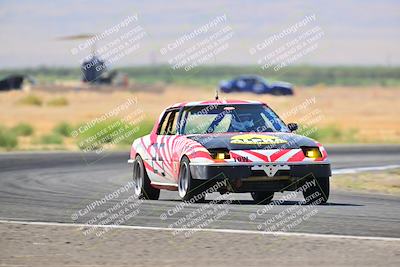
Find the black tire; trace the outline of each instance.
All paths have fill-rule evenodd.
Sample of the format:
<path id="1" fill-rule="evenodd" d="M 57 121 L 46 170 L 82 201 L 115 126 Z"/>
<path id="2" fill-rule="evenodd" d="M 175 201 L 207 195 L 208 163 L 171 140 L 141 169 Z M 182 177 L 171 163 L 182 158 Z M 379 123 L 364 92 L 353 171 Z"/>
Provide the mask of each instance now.
<path id="1" fill-rule="evenodd" d="M 178 182 L 178 193 L 180 197 L 183 201 L 195 202 L 196 203 L 200 202 L 204 202 L 205 198 L 205 194 L 203 194 L 202 187 L 200 183 L 193 179 L 190 170 L 190 161 L 187 157 L 183 157 L 181 161 L 180 166 Z"/>
<path id="2" fill-rule="evenodd" d="M 304 191 L 303 190 L 303 195 L 305 199 L 307 204 L 314 204 L 318 205 L 321 204 L 325 204 L 328 200 L 329 199 L 330 187 L 329 177 L 320 177 L 315 179 L 316 182 L 315 185 L 310 187 Z M 311 180 L 308 181 L 312 181 L 312 178 Z"/>
<path id="3" fill-rule="evenodd" d="M 272 200 L 274 196 L 274 192 L 251 192 L 251 195 L 256 204 L 264 205 L 270 203 Z"/>
<path id="4" fill-rule="evenodd" d="M 155 200 L 159 200 L 160 190 L 155 188 L 151 186 L 151 183 L 144 166 L 144 164 L 142 159 L 138 154 L 135 159 L 135 161 L 133 169 L 133 180 L 135 184 L 134 189 L 134 195 L 140 199 Z"/>
<path id="5" fill-rule="evenodd" d="M 281 91 L 282 90 L 277 89 L 273 89 L 272 91 L 271 89 L 271 94 L 275 96 L 279 96 L 284 95 Z"/>

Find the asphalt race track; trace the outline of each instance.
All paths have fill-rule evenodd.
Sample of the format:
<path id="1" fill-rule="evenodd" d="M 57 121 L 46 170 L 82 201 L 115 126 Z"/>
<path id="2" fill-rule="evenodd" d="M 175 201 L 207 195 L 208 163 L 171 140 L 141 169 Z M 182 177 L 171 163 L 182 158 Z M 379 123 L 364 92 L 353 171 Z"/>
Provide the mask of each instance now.
<path id="1" fill-rule="evenodd" d="M 86 223 L 89 218 L 99 214 L 132 195 L 132 191 L 121 194 L 118 199 L 110 200 L 91 211 L 89 217 L 81 216 L 73 217 L 79 210 L 122 187 L 131 181 L 131 166 L 127 164 L 128 153 L 116 152 L 98 155 L 94 153 L 45 152 L 41 153 L 8 153 L 0 154 L 0 220 L 72 223 Z M 313 207 L 317 210 L 312 216 L 287 232 L 307 233 L 400 238 L 400 198 L 389 196 L 332 191 L 328 205 Z M 257 231 L 260 224 L 285 210 L 302 202 L 301 198 L 288 200 L 266 212 L 260 213 L 261 206 L 254 205 L 249 194 L 232 194 L 228 197 L 235 200 L 229 206 L 229 213 L 209 224 L 208 228 L 250 230 Z M 400 146 L 336 146 L 327 148 L 334 169 L 395 165 L 400 163 Z M 168 212 L 181 203 L 178 199 L 177 192 L 162 191 L 159 201 L 145 201 L 140 204 L 140 212 L 131 218 L 123 222 L 123 225 L 158 227 L 167 227 L 205 204 L 193 204 L 173 214 Z M 206 200 L 217 198 L 220 194 L 211 194 Z M 283 198 L 285 194 L 276 194 L 274 200 Z"/>

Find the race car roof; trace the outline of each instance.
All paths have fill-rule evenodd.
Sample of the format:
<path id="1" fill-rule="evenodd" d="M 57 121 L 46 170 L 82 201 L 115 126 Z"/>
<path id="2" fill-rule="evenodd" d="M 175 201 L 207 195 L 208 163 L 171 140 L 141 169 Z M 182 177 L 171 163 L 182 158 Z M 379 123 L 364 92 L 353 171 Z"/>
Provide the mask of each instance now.
<path id="1" fill-rule="evenodd" d="M 263 102 L 250 100 L 212 100 L 208 101 L 203 101 L 189 102 L 185 102 L 177 103 L 167 108 L 170 108 L 187 106 L 192 106 L 211 105 L 215 105 L 236 104 L 234 105 L 241 104 L 263 104 Z"/>

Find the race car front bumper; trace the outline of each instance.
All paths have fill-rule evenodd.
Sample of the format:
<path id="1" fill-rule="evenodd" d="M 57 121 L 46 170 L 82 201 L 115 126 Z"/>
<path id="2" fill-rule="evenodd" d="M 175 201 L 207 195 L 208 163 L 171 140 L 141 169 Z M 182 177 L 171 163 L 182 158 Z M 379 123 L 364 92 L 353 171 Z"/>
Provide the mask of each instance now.
<path id="1" fill-rule="evenodd" d="M 236 163 L 206 164 L 191 163 L 190 168 L 193 179 L 200 180 L 206 182 L 210 180 L 215 181 L 227 180 L 234 187 L 236 192 L 269 191 L 273 191 L 292 190 L 296 190 L 306 179 L 313 178 L 327 178 L 331 176 L 331 168 L 329 162 L 314 162 L 290 163 L 254 163 L 248 164 L 247 163 Z"/>

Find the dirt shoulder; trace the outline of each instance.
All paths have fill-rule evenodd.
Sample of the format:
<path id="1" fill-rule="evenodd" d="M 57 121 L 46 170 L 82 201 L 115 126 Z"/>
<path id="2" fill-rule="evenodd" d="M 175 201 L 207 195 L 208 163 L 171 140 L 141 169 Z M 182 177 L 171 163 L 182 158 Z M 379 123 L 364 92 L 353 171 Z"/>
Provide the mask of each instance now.
<path id="1" fill-rule="evenodd" d="M 241 93 L 223 94 L 220 98 L 236 99 L 261 100 L 269 105 L 287 122 L 297 122 L 302 125 L 311 127 L 312 137 L 324 143 L 400 143 L 400 105 L 393 105 L 393 101 L 400 98 L 400 91 L 398 87 L 335 87 L 315 86 L 297 88 L 294 96 L 289 97 Z M 138 109 L 144 112 L 146 122 L 152 123 L 164 108 L 176 102 L 184 102 L 214 99 L 215 88 L 202 88 L 174 85 L 170 85 L 162 92 L 140 90 L 132 92 L 121 90 L 110 92 L 103 92 L 94 88 L 90 91 L 44 91 L 39 88 L 34 89 L 29 93 L 16 91 L 0 93 L 0 125 L 9 128 L 14 127 L 20 123 L 26 123 L 33 127 L 34 131 L 33 135 L 19 138 L 18 146 L 12 150 L 24 150 L 57 149 L 76 150 L 76 140 L 65 137 L 62 144 L 44 144 L 41 140 L 42 136 L 51 134 L 55 127 L 63 121 L 74 127 L 78 125 L 95 119 L 111 111 L 129 99 L 134 99 L 138 103 L 126 110 L 128 113 Z"/>
<path id="2" fill-rule="evenodd" d="M 386 171 L 378 171 L 364 172 L 348 174 L 335 174 L 331 180 L 331 185 L 334 190 L 342 190 L 360 192 L 367 192 L 393 195 L 400 196 L 400 168 L 395 169 L 391 169 Z"/>

